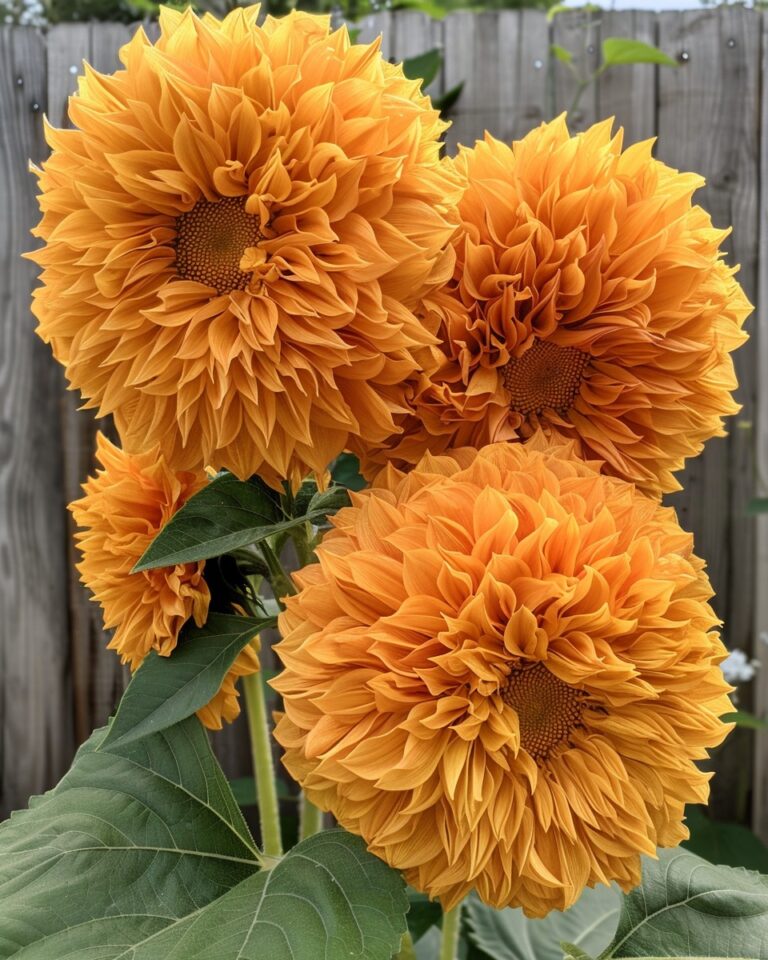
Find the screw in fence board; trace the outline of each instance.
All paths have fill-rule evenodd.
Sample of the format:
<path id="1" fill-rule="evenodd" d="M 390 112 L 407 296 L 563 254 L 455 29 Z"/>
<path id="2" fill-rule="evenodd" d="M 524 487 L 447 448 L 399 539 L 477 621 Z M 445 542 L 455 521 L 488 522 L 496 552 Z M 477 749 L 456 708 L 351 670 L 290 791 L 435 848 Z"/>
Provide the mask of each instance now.
<path id="1" fill-rule="evenodd" d="M 572 65 L 578 77 L 587 79 L 600 65 L 600 11 L 586 10 L 557 13 L 552 23 L 552 42 L 569 51 L 573 56 Z M 572 108 L 579 88 L 577 80 L 569 65 L 556 60 L 553 68 L 554 96 L 554 109 L 555 115 L 568 110 L 569 129 L 573 132 L 583 130 L 601 118 L 598 107 L 597 88 L 595 83 L 590 83 L 579 96 L 577 108 Z"/>

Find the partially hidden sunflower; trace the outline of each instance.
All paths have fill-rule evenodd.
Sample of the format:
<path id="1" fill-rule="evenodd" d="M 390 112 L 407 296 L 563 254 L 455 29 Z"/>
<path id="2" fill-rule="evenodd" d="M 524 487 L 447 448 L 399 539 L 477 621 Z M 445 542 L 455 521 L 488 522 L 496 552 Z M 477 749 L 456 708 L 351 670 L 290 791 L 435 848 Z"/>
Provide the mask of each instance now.
<path id="1" fill-rule="evenodd" d="M 257 473 L 276 486 L 287 477 L 295 486 L 309 469 L 321 473 L 354 434 L 382 442 L 394 429 L 393 416 L 403 411 L 403 384 L 418 366 L 413 354 L 430 340 L 413 309 L 423 296 L 450 278 L 454 258 L 449 243 L 456 222 L 457 179 L 438 156 L 444 123 L 416 82 L 382 58 L 378 44 L 351 44 L 346 28 L 330 33 L 328 18 L 299 13 L 257 24 L 257 6 L 217 18 L 162 8 L 159 38 L 153 45 L 141 29 L 120 53 L 124 68 L 109 76 L 87 67 L 68 109 L 75 130 L 45 129 L 53 153 L 38 172 L 42 218 L 34 232 L 46 245 L 30 255 L 43 269 L 33 306 L 39 328 L 87 406 L 114 416 L 125 449 L 139 453 L 158 443 L 173 469 L 228 468 L 242 478 Z"/>
<path id="2" fill-rule="evenodd" d="M 374 488 L 353 495 L 353 506 L 338 512 L 313 564 L 294 575 L 300 590 L 280 617 L 282 674 L 273 682 L 285 701 L 275 734 L 285 750 L 284 763 L 312 801 L 366 840 L 370 850 L 404 872 L 408 882 L 451 907 L 473 888 L 487 904 L 520 906 L 533 917 L 569 907 L 586 886 L 615 881 L 625 890 L 640 882 L 640 856 L 685 840 L 684 805 L 707 801 L 709 776 L 696 766 L 730 729 L 719 717 L 731 709 L 720 664 L 727 654 L 717 633 L 708 579 L 673 511 L 573 456 L 572 445 L 500 444 L 427 458 L 407 476 L 389 466 Z"/>
<path id="3" fill-rule="evenodd" d="M 402 431 L 380 448 L 356 443 L 369 476 L 384 462 L 413 463 L 428 449 L 439 453 L 454 447 L 526 439 L 538 431 L 576 442 L 579 455 L 604 460 L 610 473 L 633 482 L 651 495 L 680 488 L 673 474 L 712 437 L 724 435 L 722 418 L 739 410 L 731 395 L 737 385 L 731 352 L 747 338 L 742 327 L 752 307 L 723 257 L 722 244 L 729 231 L 714 229 L 708 214 L 691 199 L 704 180 L 695 174 L 680 173 L 653 158 L 651 140 L 622 150 L 622 132 L 612 136 L 610 120 L 571 137 L 563 116 L 508 146 L 488 135 L 473 148 L 461 150 L 454 164 L 465 185 L 459 206 L 461 225 L 454 242 L 457 259 L 454 276 L 443 292 L 426 296 L 422 311 L 442 347 L 409 383 L 411 414 L 399 418 Z"/>
<path id="4" fill-rule="evenodd" d="M 130 572 L 161 528 L 206 481 L 205 472 L 177 472 L 170 469 L 157 449 L 143 454 L 127 454 L 99 433 L 96 456 L 101 467 L 83 486 L 84 496 L 69 506 L 78 528 L 74 538 L 83 559 L 78 565 L 82 580 L 102 608 L 105 628 L 115 630 L 109 644 L 134 671 L 152 649 L 162 656 L 169 656 L 177 646 L 182 628 L 190 620 L 200 626 L 206 621 L 211 596 L 203 575 L 205 561 L 134 573 Z M 234 686 L 238 677 L 259 671 L 258 637 L 240 653 L 213 700 L 197 713 L 201 720 L 210 729 L 218 729 L 239 714 L 238 694 Z"/>

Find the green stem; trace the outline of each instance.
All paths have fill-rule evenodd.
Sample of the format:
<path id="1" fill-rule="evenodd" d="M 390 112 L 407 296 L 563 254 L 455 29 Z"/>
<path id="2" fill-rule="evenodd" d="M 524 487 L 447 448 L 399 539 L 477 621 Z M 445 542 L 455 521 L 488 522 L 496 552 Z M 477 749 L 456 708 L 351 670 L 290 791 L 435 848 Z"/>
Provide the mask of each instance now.
<path id="1" fill-rule="evenodd" d="M 462 904 L 460 902 L 455 908 L 443 914 L 441 944 L 439 960 L 457 960 L 458 954 L 461 913 Z"/>
<path id="2" fill-rule="evenodd" d="M 243 678 L 256 786 L 262 837 L 263 853 L 269 857 L 281 857 L 282 851 L 279 810 L 269 728 L 267 717 L 265 687 L 262 671 Z"/>
<path id="3" fill-rule="evenodd" d="M 300 839 L 303 840 L 319 832 L 323 829 L 323 813 L 320 809 L 310 802 L 306 796 L 302 793 L 301 799 L 300 818 Z"/>
<path id="4" fill-rule="evenodd" d="M 265 540 L 260 543 L 260 548 L 269 572 L 269 580 L 275 597 L 282 608 L 282 598 L 295 594 L 296 590 L 291 579 L 284 569 L 277 555 L 268 542 Z"/>
<path id="5" fill-rule="evenodd" d="M 294 531 L 293 540 L 296 550 L 298 561 L 301 567 L 305 566 L 315 560 L 315 555 L 311 545 L 312 535 L 311 525 L 308 523 L 304 523 Z"/>
<path id="6" fill-rule="evenodd" d="M 416 960 L 416 955 L 413 941 L 409 933 L 405 932 L 401 941 L 400 949 L 393 960 Z"/>

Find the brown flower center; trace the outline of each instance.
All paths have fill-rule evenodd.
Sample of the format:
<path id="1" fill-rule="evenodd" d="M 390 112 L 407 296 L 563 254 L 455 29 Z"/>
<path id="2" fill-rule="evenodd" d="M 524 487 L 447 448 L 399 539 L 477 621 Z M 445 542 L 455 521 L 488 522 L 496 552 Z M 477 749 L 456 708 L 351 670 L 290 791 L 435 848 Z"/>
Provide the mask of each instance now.
<path id="1" fill-rule="evenodd" d="M 528 752 L 537 763 L 546 760 L 553 748 L 567 741 L 573 730 L 580 726 L 586 695 L 584 691 L 572 687 L 558 678 L 542 663 L 538 662 L 531 666 L 525 666 L 513 670 L 500 690 L 503 701 L 514 709 L 518 717 L 521 747 Z"/>
<path id="2" fill-rule="evenodd" d="M 526 415 L 533 413 L 540 414 L 546 409 L 551 409 L 562 415 L 571 407 L 580 387 L 584 370 L 590 355 L 572 347 L 561 347 L 547 341 L 536 339 L 531 347 L 521 357 L 511 359 L 504 367 L 502 372 L 504 385 L 510 395 L 510 407 L 521 414 Z"/>
<path id="3" fill-rule="evenodd" d="M 215 288 L 219 294 L 225 294 L 237 289 L 246 289 L 251 275 L 240 269 L 240 263 L 246 248 L 255 246 L 263 238 L 259 217 L 245 212 L 246 196 L 224 198 L 214 202 L 200 200 L 193 208 L 176 218 L 176 269 L 179 276 Z"/>

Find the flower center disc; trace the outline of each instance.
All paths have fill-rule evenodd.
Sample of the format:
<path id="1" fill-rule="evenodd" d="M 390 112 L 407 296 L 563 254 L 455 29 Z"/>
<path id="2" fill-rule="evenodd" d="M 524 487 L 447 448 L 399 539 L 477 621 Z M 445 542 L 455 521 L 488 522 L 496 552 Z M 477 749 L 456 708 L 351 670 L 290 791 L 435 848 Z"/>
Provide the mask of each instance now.
<path id="1" fill-rule="evenodd" d="M 546 760 L 553 748 L 567 741 L 574 728 L 580 726 L 584 705 L 585 693 L 566 684 L 549 671 L 543 662 L 513 670 L 500 690 L 502 700 L 516 711 L 518 717 L 521 747 L 537 762 Z"/>
<path id="2" fill-rule="evenodd" d="M 521 357 L 512 359 L 503 367 L 503 383 L 510 395 L 510 407 L 521 414 L 526 415 L 533 413 L 540 414 L 546 409 L 552 409 L 562 415 L 571 407 L 580 387 L 584 369 L 589 359 L 589 355 L 573 347 L 561 347 L 546 341 L 536 339 L 533 344 Z"/>
<path id="3" fill-rule="evenodd" d="M 258 217 L 245 211 L 247 197 L 228 197 L 215 202 L 199 201 L 191 210 L 176 218 L 176 269 L 179 276 L 215 288 L 219 294 L 225 294 L 237 289 L 246 289 L 251 275 L 240 270 L 240 262 L 246 248 L 255 246 L 263 238 Z"/>

